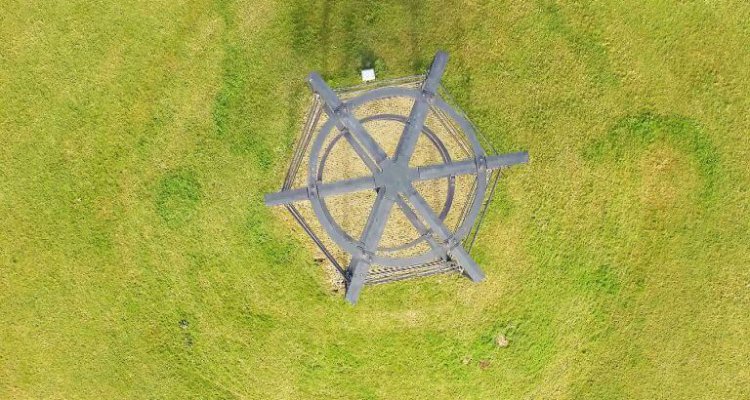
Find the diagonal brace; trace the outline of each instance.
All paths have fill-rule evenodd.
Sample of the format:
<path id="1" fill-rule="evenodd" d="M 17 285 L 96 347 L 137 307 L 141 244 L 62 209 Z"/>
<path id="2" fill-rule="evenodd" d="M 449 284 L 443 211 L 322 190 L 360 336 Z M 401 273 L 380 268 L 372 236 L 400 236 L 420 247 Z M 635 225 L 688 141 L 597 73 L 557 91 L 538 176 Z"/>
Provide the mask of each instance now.
<path id="1" fill-rule="evenodd" d="M 357 118 L 352 115 L 345 103 L 341 101 L 335 93 L 325 82 L 318 73 L 313 72 L 308 77 L 308 82 L 312 90 L 319 95 L 325 105 L 324 108 L 329 118 L 335 118 L 344 126 L 339 128 L 343 132 L 347 131 L 352 134 L 357 141 L 364 147 L 372 158 L 378 164 L 388 157 L 387 155 L 362 125 Z"/>
<path id="2" fill-rule="evenodd" d="M 416 180 L 428 180 L 473 173 L 479 168 L 484 167 L 489 170 L 515 165 L 528 162 L 528 152 L 518 152 L 486 157 L 482 159 L 472 159 L 444 164 L 427 165 L 411 169 L 410 176 L 414 176 Z M 324 197 L 377 188 L 378 184 L 373 176 L 350 179 L 316 185 L 318 197 Z M 309 199 L 309 188 L 300 188 L 265 195 L 265 205 L 272 206 L 286 204 Z M 350 141 L 354 149 L 365 160 L 370 161 L 365 152 L 357 142 Z M 365 162 L 374 174 L 378 170 L 375 164 Z"/>
<path id="3" fill-rule="evenodd" d="M 484 274 L 476 263 L 461 245 L 455 239 L 450 231 L 442 222 L 422 196 L 411 186 L 411 190 L 406 194 L 408 199 L 427 224 L 438 236 L 441 240 L 445 241 L 446 252 L 461 266 L 468 277 L 474 282 L 478 282 L 484 280 Z"/>
<path id="4" fill-rule="evenodd" d="M 491 170 L 529 162 L 528 152 L 518 152 L 486 157 L 479 157 L 472 159 L 444 164 L 439 164 L 417 167 L 417 180 L 425 180 L 436 179 L 451 176 L 455 176 L 473 173 L 479 169 L 484 168 Z"/>
<path id="5" fill-rule="evenodd" d="M 373 209 L 369 216 L 362 233 L 361 240 L 363 246 L 361 254 L 353 254 L 348 270 L 350 275 L 345 297 L 350 303 L 355 304 L 357 301 L 362 288 L 369 272 L 369 268 L 372 260 L 372 255 L 377 250 L 378 244 L 384 232 L 388 216 L 394 203 L 392 197 L 386 194 L 386 188 L 379 188 Z"/>
<path id="6" fill-rule="evenodd" d="M 415 149 L 416 144 L 423 129 L 428 112 L 431 100 L 435 96 L 446 67 L 448 59 L 448 54 L 440 50 L 436 55 L 430 68 L 426 78 L 422 85 L 422 90 L 420 95 L 416 97 L 407 122 L 396 149 L 394 158 L 395 162 L 407 165 Z"/>
<path id="7" fill-rule="evenodd" d="M 310 190 L 316 190 L 318 197 L 324 197 L 376 188 L 376 183 L 374 177 L 368 176 L 366 177 L 356 178 L 327 183 L 319 183 L 311 187 L 302 188 L 282 191 L 264 195 L 264 203 L 269 206 L 281 205 L 310 199 Z"/>

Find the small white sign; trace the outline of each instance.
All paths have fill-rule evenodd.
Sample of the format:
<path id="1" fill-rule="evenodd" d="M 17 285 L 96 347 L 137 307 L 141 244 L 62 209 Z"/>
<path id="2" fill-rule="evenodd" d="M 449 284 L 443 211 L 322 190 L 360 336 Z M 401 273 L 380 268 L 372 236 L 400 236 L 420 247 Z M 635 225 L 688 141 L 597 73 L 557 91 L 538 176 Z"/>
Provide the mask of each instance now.
<path id="1" fill-rule="evenodd" d="M 372 81 L 376 79 L 374 69 L 366 69 L 361 71 L 361 74 L 363 82 L 367 82 Z"/>

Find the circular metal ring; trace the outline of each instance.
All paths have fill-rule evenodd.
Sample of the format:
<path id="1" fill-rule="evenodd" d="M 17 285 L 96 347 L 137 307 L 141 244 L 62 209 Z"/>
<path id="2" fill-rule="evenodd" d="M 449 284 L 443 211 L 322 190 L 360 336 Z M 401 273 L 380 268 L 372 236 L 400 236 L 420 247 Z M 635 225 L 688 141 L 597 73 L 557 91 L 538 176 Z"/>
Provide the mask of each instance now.
<path id="1" fill-rule="evenodd" d="M 452 160 L 448 151 L 444 144 L 430 128 L 423 126 L 422 132 L 430 141 L 440 154 L 441 158 L 444 163 L 450 163 Z M 444 221 L 452 206 L 455 193 L 455 177 L 450 175 L 447 179 L 448 184 L 446 198 L 442 209 L 438 216 L 441 221 Z M 323 181 L 324 168 L 328 158 L 333 148 L 336 144 L 344 135 L 339 132 L 331 141 L 325 149 L 321 158 L 318 170 L 317 177 L 317 181 Z M 371 121 L 378 121 L 380 120 L 402 122 L 405 126 L 408 121 L 406 116 L 394 114 L 377 114 L 361 119 L 360 123 L 365 124 Z M 425 235 L 422 235 L 410 241 L 397 246 L 383 247 L 378 247 L 378 251 L 389 253 L 403 250 L 415 246 L 424 239 Z M 341 226 L 337 221 L 331 219 L 331 223 L 341 230 L 348 240 L 355 241 Z M 330 212 L 324 199 L 321 205 L 330 216 Z"/>
<path id="2" fill-rule="evenodd" d="M 357 254 L 362 243 L 348 236 L 341 228 L 334 224 L 334 220 L 319 197 L 311 198 L 311 205 L 321 224 L 332 239 L 343 249 L 351 254 Z M 477 217 L 483 202 L 487 184 L 486 170 L 476 170 L 477 177 L 472 204 L 459 227 L 448 239 L 460 241 L 469 233 Z M 352 99 L 347 102 L 348 109 L 352 111 L 366 103 L 386 98 L 401 97 L 418 98 L 422 91 L 400 87 L 383 87 L 366 92 Z M 457 112 L 439 97 L 435 96 L 431 105 L 444 112 L 459 126 L 468 140 L 475 156 L 486 156 L 474 132 L 473 126 L 465 117 Z M 320 154 L 324 143 L 331 130 L 335 127 L 338 121 L 336 117 L 328 119 L 317 135 L 310 150 L 310 157 L 308 163 L 308 186 L 314 186 L 318 183 L 317 175 Z M 374 254 L 371 261 L 375 264 L 386 266 L 405 266 L 425 263 L 435 260 L 435 255 L 430 252 L 410 257 L 387 257 Z"/>

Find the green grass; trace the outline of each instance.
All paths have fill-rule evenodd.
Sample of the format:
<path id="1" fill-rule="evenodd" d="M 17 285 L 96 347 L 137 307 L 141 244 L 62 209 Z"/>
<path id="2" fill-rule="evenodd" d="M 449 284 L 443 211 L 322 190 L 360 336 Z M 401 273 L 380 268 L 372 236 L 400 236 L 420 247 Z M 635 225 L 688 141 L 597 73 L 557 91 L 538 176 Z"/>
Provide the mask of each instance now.
<path id="1" fill-rule="evenodd" d="M 746 2 L 590 2 L 260 1 L 4 2 L 0 30 L 0 398 L 497 399 L 750 399 L 750 115 L 750 8 Z M 309 94 L 302 78 L 314 69 L 335 85 L 355 84 L 361 66 L 375 66 L 382 78 L 423 72 L 437 48 L 452 55 L 444 83 L 499 151 L 529 150 L 532 163 L 507 171 L 473 252 L 489 277 L 479 285 L 450 276 L 365 289 L 356 308 L 329 292 L 325 275 L 313 264 L 306 242 L 282 211 L 262 206 L 262 194 L 280 187 Z M 510 338 L 507 349 L 492 344 L 498 332 Z"/>

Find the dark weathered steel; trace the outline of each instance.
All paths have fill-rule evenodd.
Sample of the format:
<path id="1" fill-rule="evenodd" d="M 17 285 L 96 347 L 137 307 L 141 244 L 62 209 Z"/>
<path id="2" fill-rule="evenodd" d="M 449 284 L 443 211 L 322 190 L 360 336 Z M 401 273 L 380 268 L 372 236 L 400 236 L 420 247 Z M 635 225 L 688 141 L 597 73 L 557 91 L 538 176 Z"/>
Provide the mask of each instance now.
<path id="1" fill-rule="evenodd" d="M 359 254 L 353 254 L 351 262 L 347 272 L 350 274 L 346 292 L 346 299 L 352 303 L 356 303 L 363 285 L 367 277 L 369 267 L 372 261 L 372 255 L 377 249 L 378 244 L 383 234 L 393 203 L 393 198 L 387 194 L 387 188 L 380 188 L 373 206 L 373 209 L 369 216 L 361 237 L 362 247 Z"/>
<path id="2" fill-rule="evenodd" d="M 478 169 L 483 167 L 489 170 L 501 168 L 528 162 L 528 152 L 520 152 L 486 157 L 481 159 L 465 160 L 451 163 L 423 166 L 417 168 L 417 180 L 427 180 L 460 175 L 476 173 Z"/>
<path id="3" fill-rule="evenodd" d="M 351 114 L 346 105 L 337 97 L 335 93 L 322 79 L 319 74 L 313 72 L 308 76 L 308 81 L 313 91 L 319 95 L 326 106 L 325 110 L 330 118 L 335 120 L 343 125 L 343 130 L 348 130 L 362 145 L 367 150 L 374 161 L 378 163 L 387 158 L 386 154 L 372 138 L 357 119 Z"/>
<path id="4" fill-rule="evenodd" d="M 375 180 L 372 176 L 357 178 L 329 183 L 321 183 L 315 185 L 319 197 L 323 197 L 376 188 L 377 186 Z M 265 205 L 272 206 L 286 204 L 310 199 L 309 198 L 309 188 L 296 189 L 268 194 L 264 196 Z"/>
<path id="5" fill-rule="evenodd" d="M 443 163 L 451 163 L 452 159 L 448 150 L 442 140 L 428 127 L 424 126 L 422 132 L 433 145 L 440 155 Z M 441 220 L 445 219 L 453 204 L 455 192 L 455 176 L 450 176 L 446 178 L 447 184 L 447 189 L 445 201 L 442 209 L 439 214 Z M 363 118 L 360 122 L 363 124 L 374 121 L 388 121 L 399 122 L 406 125 L 408 117 L 402 115 L 392 114 L 377 114 Z M 429 239 L 418 229 L 420 236 L 408 242 L 393 246 L 379 247 L 379 251 L 392 252 L 414 247 L 425 239 L 432 246 Z M 328 156 L 339 139 L 343 138 L 343 134 L 339 133 L 340 134 L 333 138 L 325 149 L 320 161 L 320 165 L 325 165 Z M 401 198 L 398 204 L 408 219 L 416 226 L 419 221 L 415 221 L 412 217 L 416 218 L 416 215 Z M 378 170 L 377 166 L 373 165 L 368 167 L 374 175 Z M 323 167 L 318 172 L 318 180 L 323 181 Z M 325 201 L 323 204 L 325 208 Z"/>
<path id="6" fill-rule="evenodd" d="M 412 188 L 406 195 L 417 211 L 426 221 L 428 225 L 444 242 L 445 251 L 461 266 L 466 273 L 474 282 L 478 282 L 484 279 L 484 274 L 478 266 L 455 238 L 453 233 L 439 220 L 432 209 L 416 191 Z"/>
<path id="7" fill-rule="evenodd" d="M 393 273 L 393 279 L 402 279 L 405 271 L 415 265 L 426 267 L 415 272 L 415 276 L 443 272 L 458 268 L 474 282 L 484 280 L 484 274 L 460 242 L 469 234 L 484 203 L 488 171 L 521 163 L 528 162 L 528 154 L 524 152 L 488 156 L 480 144 L 473 126 L 466 118 L 441 99 L 438 91 L 448 58 L 446 53 L 438 52 L 420 88 L 388 87 L 371 90 L 347 101 L 342 101 L 317 73 L 310 73 L 308 83 L 320 101 L 328 119 L 310 145 L 306 187 L 266 195 L 265 202 L 269 205 L 289 204 L 308 199 L 322 227 L 341 248 L 351 254 L 351 261 L 346 271 L 347 289 L 345 299 L 355 304 L 364 285 L 386 282 Z M 372 115 L 369 119 L 389 119 L 404 122 L 404 129 L 391 159 L 363 126 L 368 118 L 361 120 L 354 116 L 354 110 L 366 103 L 392 97 L 411 97 L 414 102 L 408 118 L 387 114 Z M 328 196 L 373 189 L 377 192 L 375 203 L 359 239 L 353 238 L 338 225 L 329 212 L 324 200 Z M 379 247 L 393 204 L 399 206 L 408 220 L 431 249 L 427 253 L 409 257 L 391 257 L 377 253 L 397 250 Z M 362 160 L 372 175 L 358 178 L 323 183 L 323 168 L 333 145 L 342 136 Z M 442 142 L 424 126 L 430 111 L 436 111 L 438 118 L 449 119 L 463 136 L 463 146 L 474 156 L 465 160 L 453 161 L 445 149 L 441 150 Z M 476 175 L 472 197 L 455 231 L 447 227 L 443 221 L 451 207 L 455 177 L 466 174 Z M 417 181 L 447 178 L 449 185 L 449 196 L 442 211 L 438 215 L 412 185 Z M 410 168 L 409 163 L 420 136 L 423 132 L 431 140 L 443 157 L 443 164 L 432 165 Z M 334 128 L 340 133 L 323 149 L 326 139 Z M 368 280 L 370 265 L 377 265 L 377 277 Z M 289 188 L 291 180 L 288 174 L 284 187 Z M 295 163 L 301 160 L 301 154 L 295 154 Z M 401 249 L 409 246 L 397 246 Z"/>
<path id="8" fill-rule="evenodd" d="M 434 97 L 439 86 L 440 80 L 446 68 L 448 56 L 445 52 L 439 51 L 435 57 L 431 67 L 424 82 L 423 82 L 421 95 L 416 97 L 407 123 L 401 136 L 395 152 L 395 162 L 407 165 L 414 151 L 418 139 L 422 131 L 428 113 L 431 100 Z"/>
<path id="9" fill-rule="evenodd" d="M 313 210 L 321 221 L 321 225 L 335 242 L 350 254 L 358 251 L 358 241 L 352 238 L 337 225 L 318 195 L 310 198 Z M 415 97 L 419 92 L 415 90 L 397 87 L 387 87 L 366 92 L 360 96 L 348 101 L 347 104 L 350 109 L 354 109 L 368 102 L 391 97 Z M 319 156 L 321 152 L 322 146 L 331 130 L 339 125 L 338 121 L 330 118 L 321 129 L 310 149 L 310 157 L 308 163 L 308 182 L 313 183 L 317 181 L 316 171 L 319 167 Z M 373 254 L 373 263 L 388 266 L 398 266 L 415 265 L 430 262 L 435 259 L 435 255 L 431 253 L 425 253 L 416 256 L 395 258 Z M 370 170 L 375 174 L 379 173 L 381 169 L 368 155 L 362 144 L 344 131 L 344 136 L 358 155 Z M 474 141 L 473 151 L 482 151 L 477 141 Z M 478 174 L 478 181 L 484 181 L 484 172 Z M 481 200 L 475 196 L 474 204 Z M 471 222 L 466 222 L 470 228 Z M 379 148 L 376 142 L 374 147 Z"/>
<path id="10" fill-rule="evenodd" d="M 410 169 L 406 174 L 413 177 L 412 181 L 436 179 L 476 173 L 480 163 L 484 163 L 484 167 L 490 170 L 528 162 L 528 152 L 518 152 L 486 157 L 482 160 L 466 160 L 442 164 L 428 165 Z M 362 177 L 317 185 L 318 195 L 322 197 L 372 189 L 382 186 L 374 177 Z M 308 189 L 295 189 L 265 195 L 265 203 L 270 206 L 285 204 L 293 202 L 308 200 Z"/>

